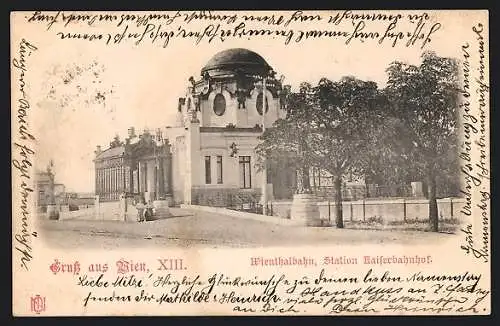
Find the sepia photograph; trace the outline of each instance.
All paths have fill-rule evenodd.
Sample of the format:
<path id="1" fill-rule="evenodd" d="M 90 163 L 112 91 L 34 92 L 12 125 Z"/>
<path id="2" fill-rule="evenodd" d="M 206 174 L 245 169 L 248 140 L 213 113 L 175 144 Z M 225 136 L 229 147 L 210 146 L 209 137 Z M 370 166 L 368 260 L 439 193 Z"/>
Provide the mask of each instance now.
<path id="1" fill-rule="evenodd" d="M 164 81 L 181 85 L 185 88 L 174 103 L 163 103 L 164 114 L 156 115 L 144 108 L 135 114 L 143 115 L 142 121 L 120 129 L 118 124 L 109 124 L 105 133 L 91 129 L 81 131 L 90 134 L 115 134 L 109 139 L 97 138 L 92 157 L 84 156 L 93 170 L 79 171 L 64 164 L 67 159 L 48 148 L 46 152 L 50 159 L 47 167 L 41 166 L 37 175 L 38 211 L 45 232 L 63 245 L 93 245 L 116 246 L 149 244 L 183 246 L 259 246 L 325 242 L 334 244 L 364 242 L 374 243 L 395 242 L 404 244 L 444 239 L 457 230 L 464 193 L 460 192 L 458 157 L 458 59 L 440 56 L 432 52 L 424 52 L 415 64 L 393 58 L 384 58 L 390 65 L 377 67 L 383 83 L 353 75 L 325 74 L 315 80 L 301 79 L 293 80 L 294 88 L 277 66 L 271 66 L 261 54 L 246 48 L 228 48 L 207 56 L 196 75 Z M 67 68 L 54 67 L 50 82 L 47 98 L 40 104 L 71 108 L 75 105 L 102 107 L 113 106 L 116 96 L 127 106 L 129 94 L 123 93 L 117 84 L 108 89 L 93 86 L 110 84 L 101 72 L 107 68 L 96 62 L 71 62 Z M 67 189 L 62 175 L 58 174 L 57 163 L 72 170 L 68 177 L 87 173 L 85 189 Z M 114 114 L 137 109 L 116 107 Z M 156 87 L 151 97 L 163 91 Z"/>
<path id="2" fill-rule="evenodd" d="M 488 12 L 484 10 L 366 10 L 296 11 L 222 11 L 114 12 L 27 11 L 11 13 L 12 149 L 13 238 L 14 314 L 26 316 L 167 315 L 478 315 L 490 314 L 490 208 Z"/>

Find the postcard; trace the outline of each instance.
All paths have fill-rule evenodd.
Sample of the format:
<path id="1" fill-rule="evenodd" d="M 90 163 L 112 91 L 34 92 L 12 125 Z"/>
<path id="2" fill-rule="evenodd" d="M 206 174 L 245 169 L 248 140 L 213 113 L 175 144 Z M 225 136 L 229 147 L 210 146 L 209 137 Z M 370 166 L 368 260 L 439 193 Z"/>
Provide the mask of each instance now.
<path id="1" fill-rule="evenodd" d="M 11 124 L 13 316 L 81 316 L 342 315 L 487 315 L 491 313 L 490 143 L 489 29 L 488 10 L 372 10 L 206 11 L 145 11 L 135 12 L 37 11 L 11 12 Z"/>

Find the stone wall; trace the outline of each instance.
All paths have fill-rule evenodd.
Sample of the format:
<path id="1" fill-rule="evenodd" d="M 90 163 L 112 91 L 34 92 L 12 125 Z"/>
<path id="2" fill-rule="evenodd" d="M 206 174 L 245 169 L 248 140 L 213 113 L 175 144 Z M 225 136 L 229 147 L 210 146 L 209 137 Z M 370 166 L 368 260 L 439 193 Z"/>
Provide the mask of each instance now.
<path id="1" fill-rule="evenodd" d="M 95 219 L 95 210 L 93 206 L 90 208 L 81 209 L 73 211 L 65 210 L 60 211 L 59 219 L 61 220 L 80 219 Z"/>
<path id="2" fill-rule="evenodd" d="M 229 188 L 194 188 L 192 191 L 192 204 L 196 205 L 218 207 L 236 207 L 244 203 L 259 202 L 260 198 L 261 190 L 260 188 L 249 189 Z"/>
<path id="3" fill-rule="evenodd" d="M 347 221 L 358 221 L 379 220 L 385 222 L 399 222 L 419 220 L 424 220 L 428 218 L 429 206 L 427 199 L 394 199 L 390 200 L 363 200 L 343 202 L 342 206 L 343 210 L 343 218 Z M 437 200 L 439 218 L 444 219 L 460 219 L 461 216 L 460 209 L 464 203 L 464 198 L 446 198 Z M 291 201 L 276 201 L 272 202 L 273 215 L 285 218 L 290 218 Z M 321 218 L 326 220 L 330 219 L 334 220 L 335 202 L 321 201 L 318 204 Z"/>
<path id="4" fill-rule="evenodd" d="M 60 211 L 60 220 L 76 219 L 89 220 L 105 220 L 128 221 L 137 221 L 137 209 L 132 204 L 133 198 L 123 198 L 118 201 L 114 201 L 100 202 L 96 197 L 95 204 L 88 208 L 79 209 L 79 210 L 71 211 L 64 209 Z"/>
<path id="5" fill-rule="evenodd" d="M 244 212 L 233 210 L 221 207 L 214 207 L 193 205 L 181 204 L 181 208 L 219 214 L 225 215 L 238 218 L 254 220 L 269 223 L 280 225 L 287 225 L 291 226 L 296 225 L 302 225 L 301 221 L 296 221 L 288 219 L 279 218 L 271 216 L 266 216 L 259 214 Z"/>

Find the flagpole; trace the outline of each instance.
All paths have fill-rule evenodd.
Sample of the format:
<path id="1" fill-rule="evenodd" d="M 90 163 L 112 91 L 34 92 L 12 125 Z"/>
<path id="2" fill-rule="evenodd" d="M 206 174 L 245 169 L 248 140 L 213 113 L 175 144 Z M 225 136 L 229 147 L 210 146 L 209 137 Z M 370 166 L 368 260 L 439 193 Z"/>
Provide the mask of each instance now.
<path id="1" fill-rule="evenodd" d="M 262 195 L 263 199 L 262 201 L 263 207 L 263 215 L 267 215 L 267 159 L 268 158 L 264 157 L 264 164 L 262 181 Z M 266 80 L 267 76 L 263 76 L 263 93 L 262 102 L 263 100 L 262 109 L 262 132 L 264 135 L 265 129 L 266 103 L 267 96 L 266 91 Z"/>

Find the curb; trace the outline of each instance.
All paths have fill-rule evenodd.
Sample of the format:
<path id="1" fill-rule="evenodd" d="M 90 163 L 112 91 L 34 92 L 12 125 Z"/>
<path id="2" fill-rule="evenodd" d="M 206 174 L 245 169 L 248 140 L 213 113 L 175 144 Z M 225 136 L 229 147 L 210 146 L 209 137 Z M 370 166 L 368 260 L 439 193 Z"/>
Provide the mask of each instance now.
<path id="1" fill-rule="evenodd" d="M 226 208 L 195 205 L 181 204 L 181 208 L 193 210 L 214 213 L 234 217 L 259 221 L 278 225 L 291 226 L 299 226 L 304 225 L 304 222 L 281 218 L 273 216 L 266 216 L 258 214 L 250 213 L 227 209 Z"/>

